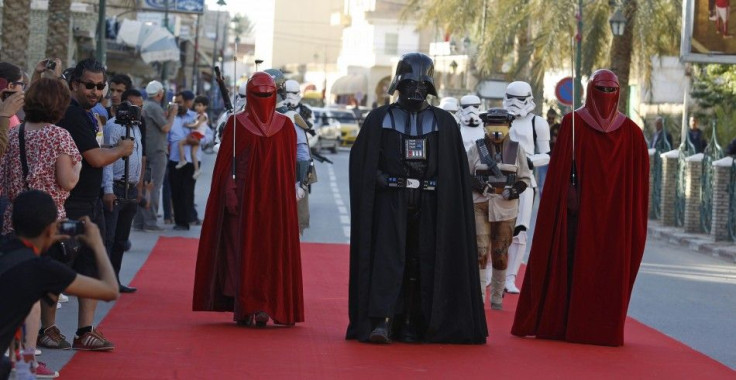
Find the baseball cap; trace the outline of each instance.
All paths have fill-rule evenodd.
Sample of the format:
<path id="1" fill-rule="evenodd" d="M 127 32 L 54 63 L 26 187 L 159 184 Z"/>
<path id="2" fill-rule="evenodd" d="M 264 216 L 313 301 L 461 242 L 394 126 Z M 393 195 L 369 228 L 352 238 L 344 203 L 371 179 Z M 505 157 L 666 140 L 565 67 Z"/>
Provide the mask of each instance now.
<path id="1" fill-rule="evenodd" d="M 195 94 L 192 91 L 188 90 L 183 90 L 185 91 L 181 91 L 180 94 L 184 100 L 189 101 L 187 100 L 192 100 L 195 98 Z"/>
<path id="2" fill-rule="evenodd" d="M 151 96 L 158 94 L 162 89 L 163 91 L 163 85 L 159 82 L 155 80 L 148 83 L 150 84 L 147 85 L 145 90 L 148 95 Z"/>

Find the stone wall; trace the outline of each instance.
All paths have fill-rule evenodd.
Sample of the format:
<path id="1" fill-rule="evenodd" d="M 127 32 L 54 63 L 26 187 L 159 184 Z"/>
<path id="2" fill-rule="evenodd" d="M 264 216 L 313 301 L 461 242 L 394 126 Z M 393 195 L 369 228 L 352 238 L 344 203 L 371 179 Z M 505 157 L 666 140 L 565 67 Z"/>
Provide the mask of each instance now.
<path id="1" fill-rule="evenodd" d="M 733 157 L 726 157 L 713 163 L 714 168 L 713 193 L 713 212 L 711 233 L 716 241 L 726 241 L 731 239 L 727 227 L 729 212 L 730 201 L 729 188 L 732 167 L 734 159 Z"/>
<path id="2" fill-rule="evenodd" d="M 700 212 L 701 198 L 701 181 L 703 154 L 699 153 L 688 157 L 686 161 L 685 186 L 685 201 L 684 230 L 688 233 L 699 233 L 703 232 L 700 219 L 701 211 Z"/>

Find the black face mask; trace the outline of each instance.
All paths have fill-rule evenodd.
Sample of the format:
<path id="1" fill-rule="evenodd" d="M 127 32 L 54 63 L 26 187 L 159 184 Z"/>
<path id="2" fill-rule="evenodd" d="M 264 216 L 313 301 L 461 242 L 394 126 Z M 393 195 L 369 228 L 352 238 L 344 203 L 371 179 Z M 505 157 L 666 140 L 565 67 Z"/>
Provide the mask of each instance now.
<path id="1" fill-rule="evenodd" d="M 398 102 L 401 107 L 411 112 L 417 112 L 425 109 L 428 105 L 426 98 L 428 94 L 428 85 L 424 82 L 419 82 L 412 80 L 406 80 L 399 83 L 397 90 L 399 91 L 399 95 Z"/>

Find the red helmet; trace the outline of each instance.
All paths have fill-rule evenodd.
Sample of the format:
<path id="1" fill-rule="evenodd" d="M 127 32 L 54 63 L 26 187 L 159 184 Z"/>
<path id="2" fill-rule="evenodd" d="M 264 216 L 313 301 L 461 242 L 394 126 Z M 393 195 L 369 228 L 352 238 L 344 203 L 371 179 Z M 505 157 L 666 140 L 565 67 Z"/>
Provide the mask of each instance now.
<path id="1" fill-rule="evenodd" d="M 625 119 L 624 115 L 618 111 L 618 106 L 620 94 L 620 88 L 617 76 L 610 70 L 602 69 L 594 72 L 590 78 L 587 87 L 585 105 L 578 110 L 581 117 L 594 128 L 603 132 L 609 132 L 618 129 L 623 123 Z"/>
<path id="2" fill-rule="evenodd" d="M 277 90 L 276 85 L 273 79 L 269 74 L 262 72 L 257 72 L 252 75 L 247 84 L 246 95 L 247 102 L 246 107 L 246 112 L 251 115 L 251 120 L 260 127 L 269 126 L 273 120 L 276 104 L 276 94 Z"/>

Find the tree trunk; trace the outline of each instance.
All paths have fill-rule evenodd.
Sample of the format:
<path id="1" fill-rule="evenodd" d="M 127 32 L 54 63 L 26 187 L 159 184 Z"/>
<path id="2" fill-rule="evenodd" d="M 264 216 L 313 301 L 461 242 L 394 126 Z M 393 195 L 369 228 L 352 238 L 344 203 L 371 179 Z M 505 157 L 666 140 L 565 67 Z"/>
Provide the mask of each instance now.
<path id="1" fill-rule="evenodd" d="M 45 53 L 47 58 L 60 58 L 64 67 L 68 66 L 69 62 L 70 27 L 71 0 L 49 0 L 48 11 L 48 29 L 46 49 Z"/>
<path id="2" fill-rule="evenodd" d="M 23 70 L 27 70 L 27 54 L 29 37 L 30 13 L 30 8 L 31 0 L 15 0 L 9 1 L 5 0 L 3 10 L 2 41 L 2 48 L 0 51 L 0 60 L 14 64 L 18 66 Z"/>
<path id="3" fill-rule="evenodd" d="M 627 21 L 624 30 L 623 36 L 614 36 L 613 38 L 610 55 L 611 70 L 618 76 L 620 87 L 620 98 L 618 107 L 621 112 L 626 114 L 628 107 L 629 94 L 628 87 L 631 63 L 633 55 L 632 49 L 633 47 L 633 34 L 635 18 L 637 10 L 637 0 L 626 0 L 622 6 L 624 15 Z"/>

